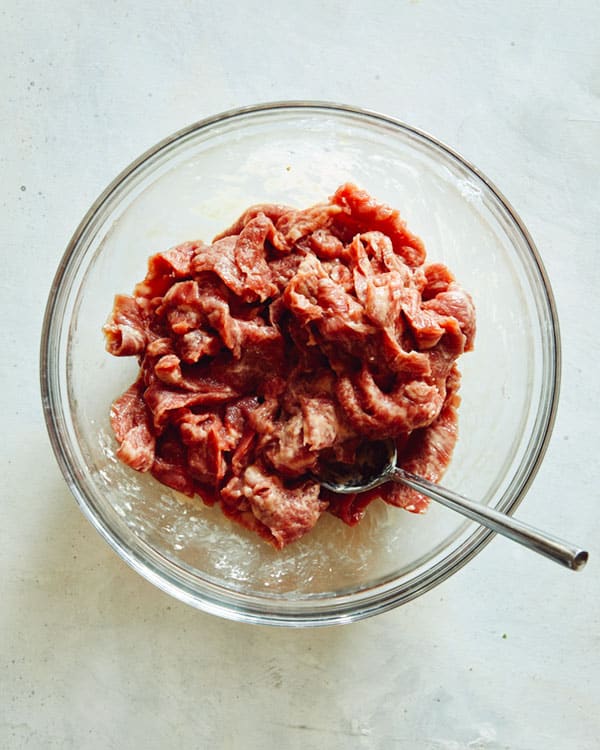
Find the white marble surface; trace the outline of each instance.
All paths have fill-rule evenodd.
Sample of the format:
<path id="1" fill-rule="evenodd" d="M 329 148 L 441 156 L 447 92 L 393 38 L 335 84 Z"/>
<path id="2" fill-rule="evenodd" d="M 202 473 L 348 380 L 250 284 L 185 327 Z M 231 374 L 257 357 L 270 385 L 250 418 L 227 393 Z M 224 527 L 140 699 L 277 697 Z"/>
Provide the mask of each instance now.
<path id="1" fill-rule="evenodd" d="M 2 318 L 1 401 L 4 424 L 2 443 L 0 746 L 8 748 L 375 748 L 450 750 L 593 750 L 600 746 L 600 540 L 597 383 L 600 353 L 594 332 L 599 318 L 600 7 L 597 2 L 444 2 L 399 0 L 263 2 L 20 2 L 5 0 L 0 7 L 2 272 L 0 301 Z M 122 563 L 82 517 L 58 470 L 45 431 L 38 392 L 37 355 L 43 309 L 53 273 L 73 229 L 94 198 L 127 163 L 160 138 L 193 121 L 234 106 L 284 98 L 332 99 L 386 112 L 428 130 L 466 155 L 493 179 L 517 208 L 540 248 L 556 294 L 564 345 L 564 373 L 560 411 L 546 460 L 518 515 L 590 547 L 591 561 L 584 572 L 575 575 L 498 538 L 468 566 L 437 589 L 403 608 L 351 626 L 305 631 L 239 625 L 197 612 L 161 594 Z"/>

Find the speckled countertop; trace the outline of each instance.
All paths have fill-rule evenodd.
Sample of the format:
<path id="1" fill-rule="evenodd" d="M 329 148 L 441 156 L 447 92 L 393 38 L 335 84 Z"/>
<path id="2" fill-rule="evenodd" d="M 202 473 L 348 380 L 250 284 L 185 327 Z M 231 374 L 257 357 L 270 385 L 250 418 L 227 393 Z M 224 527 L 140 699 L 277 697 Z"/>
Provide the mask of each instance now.
<path id="1" fill-rule="evenodd" d="M 594 750 L 600 746 L 600 540 L 597 383 L 600 355 L 595 329 L 599 319 L 600 143 L 600 7 L 596 2 L 546 3 L 405 0 L 262 2 L 31 2 L 5 1 L 0 9 L 2 270 L 0 302 L 2 309 L 1 403 L 3 412 L 0 645 L 0 746 L 4 748 L 304 748 L 397 748 L 443 750 Z M 382 111 L 433 133 L 482 168 L 509 198 L 535 238 L 554 286 L 563 336 L 564 367 L 561 403 L 549 452 L 518 516 L 590 547 L 591 561 L 577 576 L 498 537 L 460 573 L 420 599 L 390 613 L 350 626 L 304 631 L 240 625 L 197 612 L 159 592 L 122 563 L 81 515 L 56 465 L 44 427 L 38 391 L 37 356 L 43 310 L 54 271 L 75 226 L 100 191 L 132 159 L 162 137 L 195 120 L 238 105 L 287 98 L 334 100 Z"/>

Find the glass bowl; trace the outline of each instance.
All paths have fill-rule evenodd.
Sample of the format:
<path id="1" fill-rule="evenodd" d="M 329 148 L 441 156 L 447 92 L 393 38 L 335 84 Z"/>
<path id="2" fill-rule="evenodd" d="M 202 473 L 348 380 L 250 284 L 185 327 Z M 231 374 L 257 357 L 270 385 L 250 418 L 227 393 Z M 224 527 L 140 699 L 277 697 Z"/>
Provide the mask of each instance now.
<path id="1" fill-rule="evenodd" d="M 93 205 L 77 229 L 60 264 L 49 297 L 41 342 L 41 386 L 46 419 L 53 447 L 68 484 L 87 518 L 125 561 L 162 590 L 202 610 L 240 621 L 295 626 L 310 626 L 349 622 L 382 612 L 421 595 L 459 569 L 489 542 L 492 533 L 435 504 L 421 517 L 375 502 L 361 523 L 352 529 L 325 513 L 312 533 L 280 552 L 211 509 L 185 499 L 146 475 L 138 474 L 118 462 L 109 421 L 110 404 L 135 378 L 138 364 L 132 359 L 115 359 L 106 353 L 101 329 L 111 309 L 114 293 L 129 293 L 144 275 L 149 255 L 191 238 L 210 239 L 253 203 L 274 202 L 303 207 L 328 198 L 342 182 L 351 181 L 400 210 L 410 229 L 425 241 L 429 260 L 446 263 L 475 300 L 478 318 L 476 349 L 460 359 L 462 380 L 459 442 L 443 483 L 465 495 L 509 513 L 520 503 L 543 457 L 553 423 L 559 387 L 559 333 L 551 290 L 534 243 L 514 211 L 488 179 L 452 150 L 421 131 L 379 114 L 327 103 L 281 102 L 231 111 L 195 124 L 160 142 L 122 172 Z"/>

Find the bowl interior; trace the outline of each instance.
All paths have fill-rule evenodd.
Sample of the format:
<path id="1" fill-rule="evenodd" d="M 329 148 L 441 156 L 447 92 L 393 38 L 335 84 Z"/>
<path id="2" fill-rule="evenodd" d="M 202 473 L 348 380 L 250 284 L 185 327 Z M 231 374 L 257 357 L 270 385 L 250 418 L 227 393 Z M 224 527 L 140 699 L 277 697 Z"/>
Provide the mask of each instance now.
<path id="1" fill-rule="evenodd" d="M 518 501 L 538 462 L 552 416 L 556 384 L 555 329 L 548 292 L 527 238 L 501 199 L 479 175 L 446 149 L 416 131 L 367 114 L 322 107 L 287 107 L 246 112 L 188 130 L 158 149 L 120 179 L 81 228 L 60 281 L 49 331 L 53 420 L 70 482 L 89 515 L 125 557 L 166 589 L 201 607 L 206 601 L 225 602 L 225 614 L 245 619 L 250 608 L 275 612 L 282 618 L 295 607 L 360 609 L 360 601 L 393 590 L 396 601 L 408 599 L 455 568 L 484 536 L 479 528 L 435 504 L 424 517 L 374 503 L 359 526 L 351 529 L 325 513 L 313 533 L 279 553 L 214 510 L 186 499 L 144 475 L 134 472 L 118 463 L 108 418 L 111 401 L 134 380 L 138 366 L 134 360 L 113 358 L 105 352 L 101 330 L 116 293 L 128 293 L 144 275 L 150 254 L 188 239 L 210 239 L 254 202 L 279 202 L 301 207 L 326 199 L 343 181 L 352 181 L 401 211 L 409 226 L 426 244 L 429 260 L 445 262 L 474 299 L 478 318 L 476 349 L 458 361 L 463 375 L 459 442 L 444 482 L 465 495 L 506 510 Z"/>

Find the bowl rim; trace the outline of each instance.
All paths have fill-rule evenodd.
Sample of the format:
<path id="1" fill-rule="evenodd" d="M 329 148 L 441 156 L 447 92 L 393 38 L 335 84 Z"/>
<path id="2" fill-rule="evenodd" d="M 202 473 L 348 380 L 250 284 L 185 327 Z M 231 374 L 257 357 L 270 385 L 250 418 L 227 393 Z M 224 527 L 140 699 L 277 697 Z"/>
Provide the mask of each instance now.
<path id="1" fill-rule="evenodd" d="M 203 611 L 241 622 L 298 627 L 331 625 L 356 621 L 390 610 L 419 596 L 450 577 L 480 552 L 496 534 L 483 526 L 474 530 L 452 554 L 452 562 L 441 569 L 439 563 L 412 581 L 421 583 L 409 592 L 398 591 L 392 587 L 361 598 L 357 607 L 343 602 L 308 611 L 301 606 L 289 608 L 285 611 L 269 612 L 257 602 L 266 601 L 252 596 L 240 606 L 238 593 L 226 590 L 232 599 L 231 603 L 187 590 L 169 580 L 145 558 L 127 547 L 92 506 L 79 485 L 62 440 L 56 410 L 57 404 L 52 382 L 52 373 L 58 369 L 58 357 L 49 335 L 53 327 L 59 292 L 75 258 L 79 243 L 90 224 L 116 190 L 140 167 L 159 152 L 192 134 L 233 119 L 255 114 L 283 110 L 327 111 L 337 114 L 350 114 L 391 126 L 423 139 L 455 159 L 483 182 L 502 206 L 522 236 L 541 282 L 550 315 L 550 341 L 554 357 L 553 379 L 549 387 L 547 417 L 520 489 L 504 511 L 511 515 L 522 502 L 540 467 L 548 447 L 555 422 L 559 399 L 562 363 L 560 331 L 555 299 L 545 267 L 533 239 L 512 205 L 495 185 L 483 172 L 457 151 L 426 131 L 380 112 L 352 105 L 320 100 L 279 100 L 230 109 L 197 121 L 167 136 L 145 151 L 122 170 L 99 195 L 82 218 L 67 245 L 51 284 L 42 325 L 39 358 L 39 374 L 43 412 L 52 448 L 62 473 L 81 510 L 94 527 L 123 560 L 146 579 L 168 594 Z"/>

